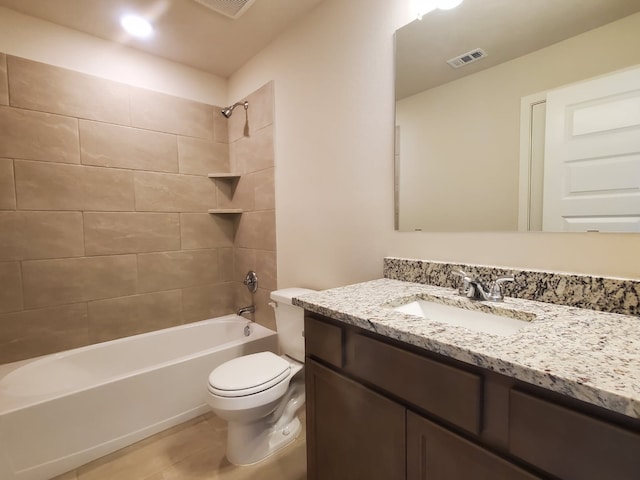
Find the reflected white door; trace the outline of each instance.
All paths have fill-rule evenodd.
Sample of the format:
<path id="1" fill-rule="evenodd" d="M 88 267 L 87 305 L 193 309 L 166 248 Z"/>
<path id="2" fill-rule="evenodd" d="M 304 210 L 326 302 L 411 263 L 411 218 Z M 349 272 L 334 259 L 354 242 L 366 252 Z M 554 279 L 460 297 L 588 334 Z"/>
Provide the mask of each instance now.
<path id="1" fill-rule="evenodd" d="M 634 68 L 549 92 L 547 96 L 546 137 L 544 179 L 543 231 L 597 231 L 640 232 L 640 68 Z"/>

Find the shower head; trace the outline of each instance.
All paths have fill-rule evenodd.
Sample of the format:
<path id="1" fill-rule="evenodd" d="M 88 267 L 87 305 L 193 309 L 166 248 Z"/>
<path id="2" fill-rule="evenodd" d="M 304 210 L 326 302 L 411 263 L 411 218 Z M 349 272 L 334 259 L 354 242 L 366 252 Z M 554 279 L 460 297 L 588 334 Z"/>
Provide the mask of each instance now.
<path id="1" fill-rule="evenodd" d="M 238 106 L 243 105 L 245 110 L 247 110 L 249 106 L 249 104 L 246 100 L 245 102 L 238 102 L 231 106 L 226 107 L 221 110 L 222 115 L 226 118 L 230 118 L 234 109 Z"/>

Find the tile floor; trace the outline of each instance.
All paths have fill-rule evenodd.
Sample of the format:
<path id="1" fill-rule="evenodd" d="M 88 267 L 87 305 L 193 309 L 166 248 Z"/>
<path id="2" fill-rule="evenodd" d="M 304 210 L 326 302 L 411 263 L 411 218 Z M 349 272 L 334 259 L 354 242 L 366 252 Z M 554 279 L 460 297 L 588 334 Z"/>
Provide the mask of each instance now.
<path id="1" fill-rule="evenodd" d="M 272 457 L 257 465 L 242 467 L 233 466 L 225 459 L 226 423 L 212 414 L 206 414 L 160 433 L 83 466 L 75 470 L 55 478 L 54 480 L 224 480 L 246 480 L 250 479 L 271 480 L 306 480 L 306 438 L 304 429 L 295 441 Z M 304 425 L 304 414 L 301 419 Z"/>

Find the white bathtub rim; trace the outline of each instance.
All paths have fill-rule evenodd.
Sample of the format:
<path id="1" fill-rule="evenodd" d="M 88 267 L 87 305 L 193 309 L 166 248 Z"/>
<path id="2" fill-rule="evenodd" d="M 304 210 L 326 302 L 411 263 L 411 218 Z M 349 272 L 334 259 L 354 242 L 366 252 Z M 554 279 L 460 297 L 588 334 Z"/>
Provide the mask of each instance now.
<path id="1" fill-rule="evenodd" d="M 186 329 L 191 329 L 201 325 L 207 324 L 213 321 L 240 319 L 250 321 L 234 314 L 230 314 L 224 316 L 216 317 L 166 328 L 109 340 L 58 352 L 51 353 L 18 361 L 0 365 L 0 381 L 13 371 L 21 367 L 48 359 L 52 360 L 69 356 L 74 353 L 79 353 L 99 347 L 107 346 L 111 344 L 129 341 L 142 336 L 150 337 L 168 333 L 172 331 Z M 262 328 L 266 328 L 259 324 L 255 324 Z"/>
<path id="2" fill-rule="evenodd" d="M 121 374 L 108 376 L 97 382 L 88 383 L 75 388 L 68 388 L 61 391 L 47 392 L 40 394 L 34 394 L 30 396 L 15 396 L 7 394 L 0 389 L 0 416 L 6 414 L 29 407 L 44 403 L 55 398 L 61 398 L 78 393 L 121 379 L 143 374 L 155 369 L 174 364 L 183 363 L 205 354 L 214 352 L 222 345 L 231 347 L 246 343 L 246 336 L 236 340 L 217 345 L 205 350 L 198 350 L 190 354 L 174 358 L 145 367 L 131 370 L 125 375 Z M 199 321 L 116 339 L 49 354 L 3 365 L 0 365 L 0 388 L 2 380 L 13 372 L 21 368 L 28 368 L 30 364 L 51 359 L 51 361 L 98 347 L 104 347 L 117 342 L 123 342 L 141 336 L 156 336 L 180 329 L 191 329 L 206 324 L 218 321 L 238 321 L 251 322 L 247 319 L 234 314 L 230 314 Z M 252 322 L 252 336 L 254 340 L 278 333 L 262 325 Z"/>

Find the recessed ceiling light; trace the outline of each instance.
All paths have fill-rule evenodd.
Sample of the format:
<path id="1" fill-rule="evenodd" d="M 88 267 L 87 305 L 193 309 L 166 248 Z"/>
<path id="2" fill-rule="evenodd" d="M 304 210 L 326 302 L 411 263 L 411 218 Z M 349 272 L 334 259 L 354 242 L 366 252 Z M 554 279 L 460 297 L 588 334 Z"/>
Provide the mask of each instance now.
<path id="1" fill-rule="evenodd" d="M 141 17 L 134 15 L 126 15 L 122 17 L 120 22 L 123 28 L 130 34 L 136 37 L 143 38 L 149 37 L 153 32 L 153 27 L 148 21 Z"/>

